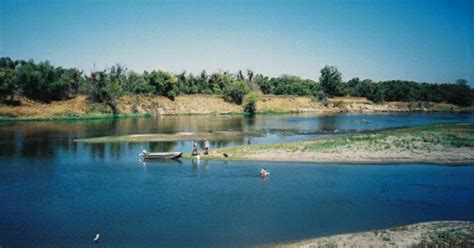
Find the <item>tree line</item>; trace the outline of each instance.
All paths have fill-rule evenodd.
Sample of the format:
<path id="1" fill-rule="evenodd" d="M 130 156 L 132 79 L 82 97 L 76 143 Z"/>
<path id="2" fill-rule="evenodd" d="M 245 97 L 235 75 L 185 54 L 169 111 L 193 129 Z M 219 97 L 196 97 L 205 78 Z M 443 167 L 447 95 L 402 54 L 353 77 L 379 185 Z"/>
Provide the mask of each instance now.
<path id="1" fill-rule="evenodd" d="M 268 77 L 249 70 L 235 73 L 225 72 L 208 73 L 204 71 L 196 75 L 184 72 L 177 74 L 159 70 L 145 71 L 141 73 L 127 70 L 124 66 L 116 65 L 106 70 L 94 71 L 87 74 L 75 68 L 55 67 L 47 61 L 36 63 L 32 60 L 14 60 L 3 56 L 0 60 L 0 101 L 7 104 L 13 101 L 14 96 L 22 96 L 35 100 L 47 103 L 54 101 L 69 99 L 77 95 L 87 95 L 92 102 L 108 104 L 114 111 L 118 97 L 125 95 L 135 95 L 164 96 L 174 100 L 176 96 L 195 94 L 214 94 L 223 95 L 225 100 L 232 103 L 241 104 L 246 101 L 244 108 L 250 112 L 255 110 L 255 104 L 258 94 L 312 96 L 320 100 L 336 96 L 346 96 L 365 97 L 376 103 L 387 101 L 416 101 L 445 102 L 463 106 L 471 106 L 473 102 L 474 90 L 469 87 L 466 80 L 460 79 L 453 83 L 446 83 L 440 84 L 398 80 L 375 82 L 369 79 L 361 80 L 355 77 L 346 82 L 342 81 L 342 74 L 334 66 L 326 66 L 320 70 L 321 75 L 318 82 L 308 79 L 303 79 L 297 76 L 284 74 L 278 77 Z"/>

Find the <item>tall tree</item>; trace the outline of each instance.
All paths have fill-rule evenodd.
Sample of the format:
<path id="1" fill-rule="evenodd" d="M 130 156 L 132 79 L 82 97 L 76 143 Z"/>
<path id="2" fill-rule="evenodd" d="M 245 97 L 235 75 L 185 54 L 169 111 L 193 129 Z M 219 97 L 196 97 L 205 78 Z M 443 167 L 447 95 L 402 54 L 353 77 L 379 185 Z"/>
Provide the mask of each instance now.
<path id="1" fill-rule="evenodd" d="M 178 91 L 178 81 L 176 77 L 172 74 L 168 72 L 160 71 L 153 71 L 147 75 L 146 76 L 148 81 L 150 85 L 154 87 L 157 95 L 165 96 L 173 100 L 175 99 L 179 92 Z"/>
<path id="2" fill-rule="evenodd" d="M 345 95 L 345 86 L 342 80 L 342 75 L 338 70 L 336 67 L 326 65 L 321 71 L 320 82 L 323 89 L 326 94 L 331 97 L 334 96 L 341 96 Z"/>
<path id="3" fill-rule="evenodd" d="M 8 68 L 0 68 L 0 102 L 1 102 L 5 101 L 9 96 L 11 101 L 12 100 L 14 95 L 16 92 L 18 88 L 18 86 L 15 81 L 15 77 L 14 70 L 10 68 L 6 67 Z"/>

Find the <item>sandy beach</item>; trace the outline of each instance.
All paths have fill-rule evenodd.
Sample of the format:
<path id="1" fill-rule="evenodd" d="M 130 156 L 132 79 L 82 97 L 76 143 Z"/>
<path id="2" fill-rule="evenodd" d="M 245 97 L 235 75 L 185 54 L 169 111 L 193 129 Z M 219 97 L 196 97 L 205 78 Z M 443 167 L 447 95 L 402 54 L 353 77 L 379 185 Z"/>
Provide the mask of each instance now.
<path id="1" fill-rule="evenodd" d="M 293 243 L 275 244 L 268 245 L 264 247 L 306 248 L 315 247 L 470 247 L 474 246 L 474 222 L 466 221 L 436 221 L 434 222 L 426 222 L 403 226 L 380 230 L 357 233 L 337 235 L 299 241 Z"/>

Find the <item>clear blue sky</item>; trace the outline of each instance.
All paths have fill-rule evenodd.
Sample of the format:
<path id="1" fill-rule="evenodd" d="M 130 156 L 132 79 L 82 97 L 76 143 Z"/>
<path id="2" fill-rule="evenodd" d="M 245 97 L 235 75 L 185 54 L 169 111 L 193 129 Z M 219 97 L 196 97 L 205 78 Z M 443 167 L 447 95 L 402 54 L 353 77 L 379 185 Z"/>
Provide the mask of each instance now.
<path id="1" fill-rule="evenodd" d="M 379 80 L 402 79 L 431 82 L 452 82 L 459 78 L 466 78 L 472 86 L 474 82 L 474 1 L 290 1 L 123 1 L 7 1 L 1 0 L 0 55 L 19 59 L 50 60 L 52 64 L 68 67 L 78 67 L 88 73 L 95 65 L 97 69 L 104 69 L 118 62 L 135 71 L 159 69 L 175 72 L 187 71 L 197 73 L 203 69 L 212 72 L 219 70 L 235 71 L 249 69 L 271 76 L 287 73 L 318 80 L 320 70 L 325 64 L 337 66 L 346 80 L 355 77 Z"/>

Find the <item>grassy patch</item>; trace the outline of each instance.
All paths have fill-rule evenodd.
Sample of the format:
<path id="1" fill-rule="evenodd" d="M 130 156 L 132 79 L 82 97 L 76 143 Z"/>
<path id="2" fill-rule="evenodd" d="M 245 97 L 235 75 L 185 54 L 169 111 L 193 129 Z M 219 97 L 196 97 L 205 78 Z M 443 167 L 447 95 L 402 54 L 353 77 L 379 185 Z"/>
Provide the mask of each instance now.
<path id="1" fill-rule="evenodd" d="M 423 239 L 419 244 L 412 246 L 417 248 L 420 247 L 474 247 L 474 228 L 468 228 L 452 228 L 441 230 L 433 230 L 423 237 Z"/>

